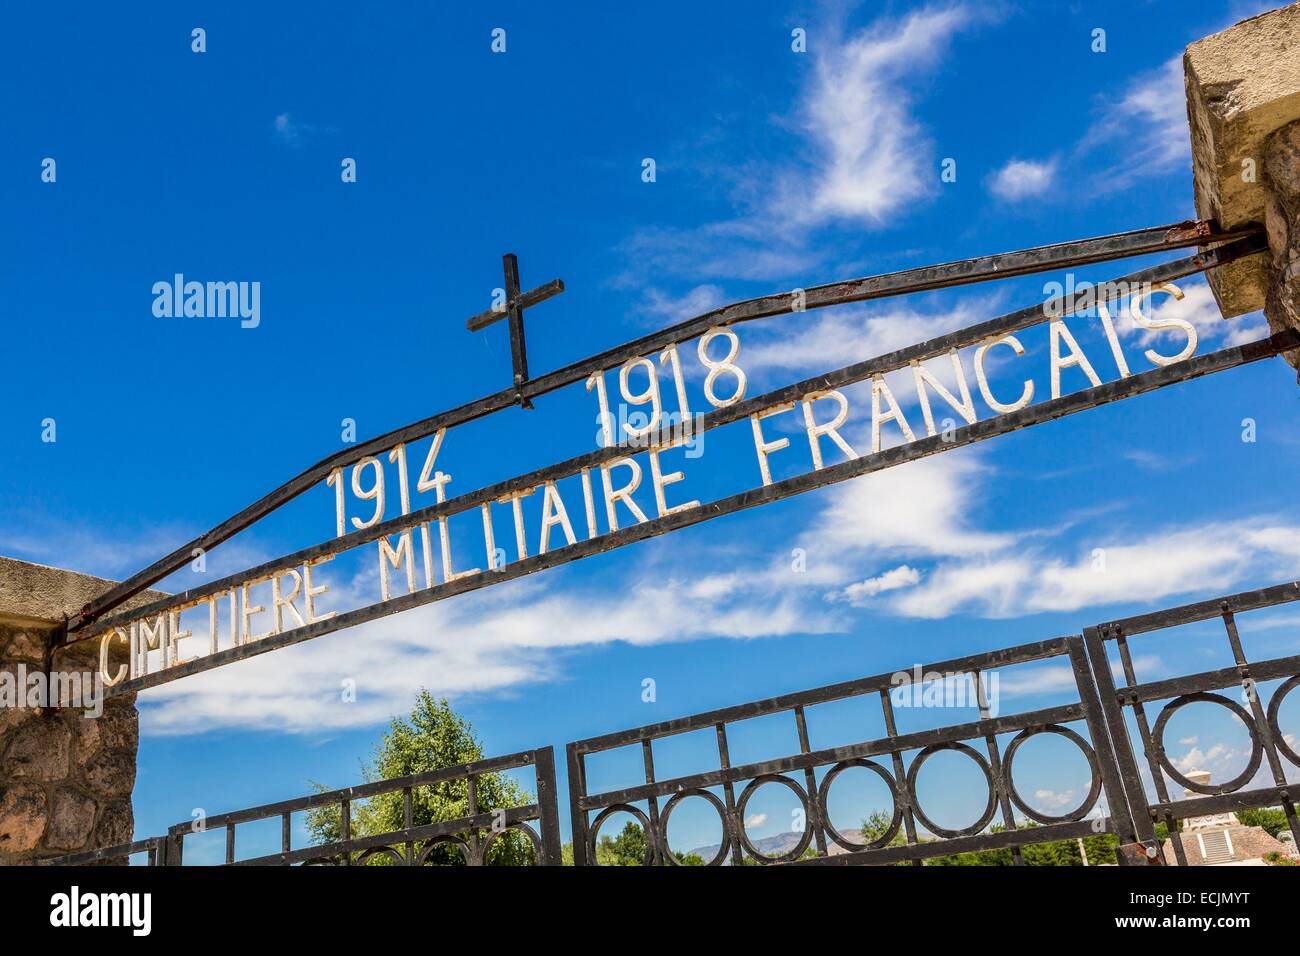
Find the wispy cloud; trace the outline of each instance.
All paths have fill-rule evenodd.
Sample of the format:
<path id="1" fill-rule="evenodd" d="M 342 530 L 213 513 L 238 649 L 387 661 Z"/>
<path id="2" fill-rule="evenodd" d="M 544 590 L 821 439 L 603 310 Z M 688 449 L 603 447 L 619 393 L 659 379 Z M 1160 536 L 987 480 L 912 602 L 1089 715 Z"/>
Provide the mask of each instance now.
<path id="1" fill-rule="evenodd" d="M 596 590 L 562 589 L 553 581 L 522 581 L 433 605 L 200 674 L 146 692 L 140 699 L 142 727 L 154 734 L 190 734 L 231 727 L 308 733 L 375 725 L 408 707 L 411 693 L 420 686 L 451 697 L 499 692 L 559 678 L 558 663 L 564 652 L 619 641 L 639 646 L 711 637 L 756 638 L 831 629 L 835 626 L 827 614 L 808 616 L 793 594 L 760 606 L 737 595 L 712 601 L 707 616 L 689 596 L 694 583 L 684 577 Z M 357 606 L 374 590 L 359 581 L 331 590 L 332 606 Z M 355 681 L 355 701 L 343 701 L 344 681 Z"/>
<path id="2" fill-rule="evenodd" d="M 636 276 L 669 275 L 690 280 L 779 280 L 798 275 L 824 260 L 827 251 L 811 247 L 808 240 L 817 230 L 837 224 L 876 228 L 887 224 L 892 214 L 926 200 L 938 186 L 933 145 L 914 108 L 923 80 L 936 66 L 956 34 L 979 19 L 966 4 L 930 5 L 900 17 L 883 16 L 855 32 L 836 22 L 824 24 L 806 55 L 814 61 L 810 79 L 786 116 L 778 118 L 775 128 L 798 134 L 797 148 L 782 162 L 745 162 L 744 182 L 731 184 L 735 216 L 687 229 L 653 226 L 640 230 L 624 244 Z"/>
<path id="3" fill-rule="evenodd" d="M 809 226 L 840 219 L 880 224 L 891 214 L 929 194 L 936 187 L 932 148 L 924 128 L 913 112 L 912 82 L 921 72 L 932 68 L 957 31 L 971 22 L 971 14 L 964 5 L 925 7 L 901 19 L 882 18 L 863 31 L 832 44 L 816 61 L 815 78 L 803 101 L 804 131 L 816 148 L 811 165 L 788 173 L 776 209 Z"/>

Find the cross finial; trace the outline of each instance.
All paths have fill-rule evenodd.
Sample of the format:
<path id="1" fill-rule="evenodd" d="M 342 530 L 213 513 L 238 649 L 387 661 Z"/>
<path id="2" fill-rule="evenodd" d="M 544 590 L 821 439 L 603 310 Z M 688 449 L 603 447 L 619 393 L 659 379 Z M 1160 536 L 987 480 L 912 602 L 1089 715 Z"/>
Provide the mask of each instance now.
<path id="1" fill-rule="evenodd" d="M 524 310 L 564 291 L 563 280 L 557 279 L 521 294 L 517 258 L 512 252 L 503 256 L 505 302 L 470 318 L 467 322 L 468 331 L 478 331 L 504 318 L 508 318 L 516 400 L 523 408 L 532 409 L 532 404 L 523 394 L 523 388 L 528 380 L 528 371 L 523 318 Z"/>

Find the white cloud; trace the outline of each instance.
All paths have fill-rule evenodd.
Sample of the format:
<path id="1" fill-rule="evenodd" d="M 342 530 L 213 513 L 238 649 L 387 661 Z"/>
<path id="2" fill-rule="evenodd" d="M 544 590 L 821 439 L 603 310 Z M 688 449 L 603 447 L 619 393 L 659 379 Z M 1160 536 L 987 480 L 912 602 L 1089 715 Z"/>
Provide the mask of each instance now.
<path id="1" fill-rule="evenodd" d="M 1197 770 L 1206 770 L 1212 767 L 1222 768 L 1233 754 L 1232 750 L 1222 743 L 1215 743 L 1206 752 L 1194 745 L 1184 756 L 1171 759 L 1174 767 L 1184 774 Z"/>
<path id="2" fill-rule="evenodd" d="M 1198 338 L 1219 347 L 1229 347 L 1265 338 L 1269 334 L 1267 324 L 1258 312 L 1228 320 L 1224 319 L 1207 282 L 1200 277 L 1173 283 L 1183 294 L 1181 300 L 1172 294 L 1157 292 L 1141 303 L 1142 314 L 1155 321 L 1178 318 L 1191 323 L 1196 328 Z M 1175 354 L 1185 340 L 1185 334 L 1177 330 L 1167 332 L 1144 329 L 1133 323 L 1129 306 L 1125 304 L 1120 313 L 1117 328 L 1123 335 L 1135 338 L 1140 344 L 1166 354 Z"/>
<path id="3" fill-rule="evenodd" d="M 885 354 L 986 320 L 995 313 L 1002 296 L 968 296 L 950 308 L 926 311 L 900 302 L 882 302 L 794 316 L 792 321 L 799 323 L 797 334 L 793 334 L 788 321 L 746 335 L 743 341 L 744 369 L 751 375 L 772 371 L 786 371 L 804 374 L 823 373 L 832 362 L 846 364 Z M 947 364 L 938 360 L 931 370 L 942 375 Z"/>
<path id="4" fill-rule="evenodd" d="M 831 592 L 828 596 L 831 600 L 844 601 L 856 607 L 867 606 L 871 599 L 882 593 L 914 585 L 920 581 L 921 575 L 919 571 L 906 565 L 901 565 L 874 577 L 852 584 L 838 591 Z"/>
<path id="5" fill-rule="evenodd" d="M 935 180 L 930 145 L 920 123 L 911 112 L 911 86 L 918 74 L 933 67 L 955 33 L 971 19 L 963 6 L 931 6 L 917 11 L 900 20 L 883 19 L 839 45 L 832 45 L 816 62 L 814 83 L 803 101 L 806 134 L 817 144 L 819 155 L 814 169 L 785 184 L 785 198 L 798 204 L 789 212 L 811 223 L 841 218 L 878 222 L 927 194 Z M 801 194 L 810 185 L 812 191 L 806 198 Z"/>
<path id="6" fill-rule="evenodd" d="M 762 826 L 768 819 L 768 814 L 764 813 L 750 814 L 745 818 L 744 825 L 748 828 L 756 828 Z"/>
<path id="7" fill-rule="evenodd" d="M 375 724 L 409 708 L 413 692 L 422 685 L 437 695 L 456 696 L 494 692 L 555 678 L 558 652 L 619 641 L 641 645 L 715 637 L 749 638 L 833 630 L 836 623 L 826 615 L 809 614 L 793 596 L 776 595 L 761 605 L 749 600 L 710 601 L 707 615 L 685 580 L 672 579 L 595 591 L 559 591 L 549 582 L 519 581 L 411 611 L 200 674 L 144 692 L 140 699 L 142 724 L 149 734 L 181 734 L 233 727 L 312 733 Z M 331 589 L 331 606 L 355 606 L 366 601 L 343 588 Z M 356 702 L 342 702 L 342 681 L 356 681 Z"/>
<path id="8" fill-rule="evenodd" d="M 1118 529 L 1098 537 L 1095 545 L 1070 558 L 1022 546 L 988 558 L 942 563 L 927 574 L 925 581 L 892 601 L 891 609 L 902 614 L 930 618 L 963 612 L 998 618 L 1052 611 L 1069 611 L 1118 603 L 1159 601 L 1191 593 L 1226 591 L 1247 578 L 1284 578 L 1300 573 L 1300 554 L 1296 554 L 1300 527 L 1260 517 L 1155 531 L 1133 540 Z M 1097 547 L 1104 551 L 1104 565 L 1093 552 Z M 1113 543 L 1117 537 L 1129 543 Z"/>
<path id="9" fill-rule="evenodd" d="M 1190 164 L 1190 138 L 1183 76 L 1181 52 L 1169 58 L 1159 67 L 1137 75 L 1117 95 L 1102 102 L 1099 107 L 1099 115 L 1076 148 L 1077 157 L 1102 148 L 1117 157 L 1105 170 L 1093 177 L 1092 192 L 1103 192 L 1127 188 L 1143 178 L 1188 168 Z"/>
<path id="10" fill-rule="evenodd" d="M 691 229 L 643 228 L 624 245 L 636 267 L 623 281 L 637 283 L 640 276 L 672 274 L 694 279 L 780 280 L 803 274 L 824 260 L 826 253 L 807 247 L 811 232 L 834 223 L 882 227 L 896 214 L 928 198 L 937 179 L 933 146 L 913 108 L 917 89 L 937 67 L 950 41 L 977 18 L 962 3 L 928 6 L 901 18 L 881 17 L 859 31 L 847 34 L 833 23 L 823 26 L 806 56 L 813 62 L 810 80 L 788 115 L 777 120 L 779 126 L 797 133 L 803 152 L 782 145 L 771 148 L 774 155 L 798 154 L 779 163 L 731 158 L 717 166 L 742 171 L 733 185 L 734 216 Z"/>
<path id="11" fill-rule="evenodd" d="M 713 284 L 702 284 L 692 288 L 683 295 L 674 297 L 656 288 L 645 289 L 643 309 L 658 320 L 676 322 L 702 314 L 724 303 L 722 288 Z"/>
<path id="12" fill-rule="evenodd" d="M 848 560 L 905 555 L 910 558 L 977 557 L 1012 546 L 1014 535 L 980 531 L 972 525 L 971 489 L 985 469 L 976 455 L 951 453 L 922 459 L 856 479 L 834 490 L 799 542 L 831 563 L 843 566 Z"/>
<path id="13" fill-rule="evenodd" d="M 1072 806 L 1076 803 L 1074 790 L 1067 790 L 1063 792 L 1058 792 L 1048 789 L 1035 789 L 1034 795 L 1039 807 L 1051 810 L 1061 809 L 1068 806 Z"/>
<path id="14" fill-rule="evenodd" d="M 273 127 L 278 137 L 285 142 L 296 142 L 301 134 L 303 128 L 287 113 L 281 113 L 274 118 Z"/>
<path id="15" fill-rule="evenodd" d="M 1141 161 L 1164 170 L 1186 166 L 1191 156 L 1182 57 L 1180 52 L 1167 60 L 1158 68 L 1140 75 L 1128 85 L 1115 107 L 1111 118 L 1114 128 L 1136 136 L 1129 142 L 1131 162 Z"/>
<path id="16" fill-rule="evenodd" d="M 1012 202 L 1044 195 L 1054 186 L 1058 163 L 1055 159 L 1043 161 L 1012 159 L 994 174 L 989 183 L 989 189 L 1001 199 Z"/>

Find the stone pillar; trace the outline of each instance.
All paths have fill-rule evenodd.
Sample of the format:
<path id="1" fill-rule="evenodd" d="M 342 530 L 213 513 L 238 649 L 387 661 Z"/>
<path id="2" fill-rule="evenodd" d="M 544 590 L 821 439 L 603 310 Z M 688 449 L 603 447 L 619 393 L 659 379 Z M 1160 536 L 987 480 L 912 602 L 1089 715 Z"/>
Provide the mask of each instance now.
<path id="1" fill-rule="evenodd" d="M 100 716 L 89 716 L 86 709 L 74 707 L 34 709 L 29 694 L 35 674 L 44 674 L 47 646 L 69 615 L 112 585 L 112 581 L 0 557 L 0 715 L 0 866 L 131 842 L 134 824 L 131 801 L 138 741 L 138 718 L 133 694 L 103 702 Z M 87 642 L 56 653 L 51 662 L 56 674 L 93 674 L 99 669 L 98 642 Z M 126 660 L 126 650 L 118 645 L 110 670 Z M 156 591 L 136 598 L 128 608 L 160 596 Z"/>
<path id="2" fill-rule="evenodd" d="M 1200 218 L 1217 220 L 1226 230 L 1254 224 L 1267 226 L 1269 250 L 1209 272 L 1207 277 L 1225 319 L 1263 308 L 1272 330 L 1300 329 L 1300 2 L 1250 18 L 1189 46 L 1183 59 L 1192 143 L 1196 211 Z M 1299 349 L 1285 356 L 1292 366 L 1300 369 Z"/>

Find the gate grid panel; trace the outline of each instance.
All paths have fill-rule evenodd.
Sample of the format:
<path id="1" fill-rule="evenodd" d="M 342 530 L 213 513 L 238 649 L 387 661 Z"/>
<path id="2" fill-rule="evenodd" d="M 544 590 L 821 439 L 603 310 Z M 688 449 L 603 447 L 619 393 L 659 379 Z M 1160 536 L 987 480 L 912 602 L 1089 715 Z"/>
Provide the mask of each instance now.
<path id="1" fill-rule="evenodd" d="M 206 821 L 206 830 L 226 827 L 226 865 L 362 865 L 379 856 L 397 865 L 424 865 L 437 847 L 447 845 L 457 848 L 468 866 L 484 865 L 491 845 L 504 833 L 519 832 L 528 837 L 540 865 L 560 865 L 560 855 L 553 750 L 549 747 L 479 761 L 415 775 L 314 794 L 286 801 L 210 817 Z M 519 807 L 480 811 L 477 798 L 477 779 L 483 775 L 531 766 L 536 770 L 537 802 Z M 460 818 L 415 827 L 412 821 L 415 789 L 459 782 L 465 782 L 470 813 Z M 354 837 L 351 832 L 352 802 L 394 792 L 402 793 L 404 828 L 383 834 Z M 340 808 L 341 839 L 333 843 L 291 848 L 291 813 L 334 804 Z M 237 824 L 280 817 L 282 852 L 242 860 L 236 859 L 235 832 Z M 192 820 L 170 827 L 168 834 L 168 864 L 181 863 L 184 838 L 194 835 Z"/>
<path id="2" fill-rule="evenodd" d="M 1167 824 L 1177 866 L 1188 865 L 1177 821 L 1243 809 L 1281 805 L 1293 834 L 1300 845 L 1300 827 L 1294 803 L 1300 796 L 1300 784 L 1288 784 L 1286 762 L 1300 768 L 1300 754 L 1289 745 L 1279 726 L 1280 706 L 1300 683 L 1300 654 L 1251 663 L 1245 655 L 1237 623 L 1238 614 L 1300 601 L 1300 581 L 1101 624 L 1085 630 L 1085 640 L 1101 694 L 1124 788 L 1139 839 L 1150 847 L 1157 847 L 1155 825 L 1160 822 Z M 1197 701 L 1225 706 L 1242 724 L 1250 735 L 1251 753 L 1246 769 L 1234 779 L 1218 784 L 1202 784 L 1187 778 L 1169 759 L 1163 740 L 1168 722 L 1179 709 Z M 1216 618 L 1222 622 L 1224 636 L 1235 666 L 1145 683 L 1137 682 L 1129 638 Z M 1126 707 L 1132 716 L 1157 801 L 1149 802 L 1125 717 Z M 1115 687 L 1107 644 L 1116 645 L 1125 685 Z M 1165 776 L 1201 797 L 1171 800 Z M 1283 678 L 1265 707 L 1257 684 Z M 1250 786 L 1264 762 L 1273 785 Z M 1167 701 L 1151 725 L 1144 704 Z M 1215 691 L 1238 688 L 1241 703 Z"/>
<path id="3" fill-rule="evenodd" d="M 710 865 L 796 862 L 812 846 L 821 856 L 799 862 L 832 865 L 910 862 L 920 866 L 926 858 L 969 851 L 1011 849 L 1015 864 L 1023 864 L 1021 846 L 1112 833 L 1123 843 L 1133 842 L 1132 829 L 1082 639 L 1069 636 L 920 667 L 922 673 L 971 679 L 981 717 L 975 721 L 923 732 L 898 734 L 890 693 L 897 687 L 897 671 L 573 742 L 567 747 L 575 864 L 594 865 L 600 826 L 615 813 L 628 813 L 646 833 L 646 864 L 678 863 L 667 841 L 667 822 L 674 809 L 688 797 L 704 798 L 720 814 L 723 838 Z M 1043 732 L 1063 736 L 1081 749 L 1092 773 L 1087 795 L 1076 809 L 1056 817 L 1035 810 L 1016 792 L 1010 773 L 1015 752 L 1025 741 Z M 930 756 L 949 749 L 971 758 L 983 773 L 990 793 L 981 818 L 968 827 L 947 830 L 927 818 L 916 797 L 917 772 Z M 1021 714 L 991 717 L 981 674 L 1002 667 L 1044 660 L 1068 660 L 1079 701 Z M 850 767 L 862 767 L 882 778 L 895 804 L 888 830 L 870 843 L 845 838 L 831 823 L 826 805 L 833 779 Z M 754 792 L 768 782 L 786 786 L 800 799 L 806 826 L 795 848 L 767 856 L 756 848 L 744 830 L 745 806 Z M 829 749 L 811 750 L 806 713 L 814 705 L 869 695 L 878 696 L 887 737 Z M 789 713 L 798 735 L 800 753 L 762 762 L 732 767 L 728 747 L 727 725 L 761 716 Z M 655 778 L 653 741 L 710 728 L 717 734 L 717 770 L 666 779 Z M 645 784 L 597 794 L 588 793 L 586 760 L 589 755 L 640 744 L 645 770 Z M 1086 820 L 1104 792 L 1113 818 Z M 1016 830 L 1013 806 L 1038 826 Z M 1006 829 L 1001 832 L 983 832 L 997 818 Z M 1004 749 L 997 736 L 1011 733 L 1017 734 Z M 828 857 L 831 843 L 847 852 Z M 905 844 L 889 846 L 901 831 Z M 1079 723 L 1086 736 L 1064 724 Z M 987 757 L 966 741 L 982 744 Z M 922 838 L 921 825 L 936 839 Z M 819 786 L 818 769 L 827 770 Z"/>
<path id="4" fill-rule="evenodd" d="M 546 747 L 418 774 L 317 793 L 267 805 L 206 817 L 199 828 L 192 819 L 170 827 L 165 837 L 154 837 L 131 844 L 41 861 L 47 865 L 81 865 L 105 861 L 124 861 L 129 855 L 147 851 L 149 865 L 182 865 L 185 839 L 225 828 L 225 865 L 365 865 L 377 857 L 395 865 L 424 865 L 438 846 L 449 846 L 458 850 L 468 866 L 485 865 L 491 845 L 505 833 L 520 832 L 530 841 L 538 865 L 560 865 L 561 855 L 553 748 Z M 536 802 L 520 807 L 479 810 L 478 779 L 485 775 L 531 767 L 535 770 Z M 463 782 L 470 813 L 460 818 L 416 826 L 413 820 L 415 790 Z M 401 793 L 404 828 L 380 834 L 352 836 L 352 804 L 388 793 Z M 338 807 L 341 839 L 328 843 L 296 848 L 292 847 L 292 813 L 327 807 Z M 279 818 L 281 825 L 281 852 L 237 860 L 235 831 L 238 825 Z"/>

